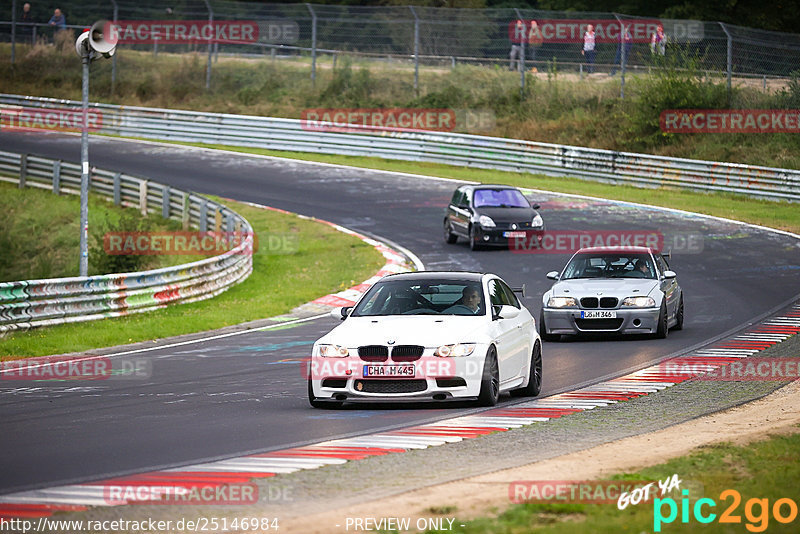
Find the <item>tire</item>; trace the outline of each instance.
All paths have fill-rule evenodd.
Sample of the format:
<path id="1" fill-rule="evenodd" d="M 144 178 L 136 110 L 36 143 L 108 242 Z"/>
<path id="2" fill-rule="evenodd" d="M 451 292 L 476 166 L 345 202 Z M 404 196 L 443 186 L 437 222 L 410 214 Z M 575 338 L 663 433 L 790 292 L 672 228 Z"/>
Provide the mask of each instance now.
<path id="1" fill-rule="evenodd" d="M 492 346 L 487 353 L 486 360 L 483 367 L 483 374 L 481 382 L 481 387 L 477 403 L 479 406 L 490 407 L 497 404 L 499 397 L 500 382 L 499 381 L 499 371 L 496 352 Z"/>
<path id="2" fill-rule="evenodd" d="M 682 330 L 684 321 L 684 304 L 682 294 L 679 302 L 678 310 L 676 314 L 676 323 L 674 327 L 673 326 L 674 330 Z"/>
<path id="3" fill-rule="evenodd" d="M 561 335 L 557 334 L 551 334 L 547 333 L 546 328 L 543 311 L 540 312 L 539 329 L 539 334 L 542 340 L 548 342 L 555 342 L 560 341 Z"/>
<path id="4" fill-rule="evenodd" d="M 474 226 L 471 225 L 469 231 L 469 241 L 470 249 L 473 251 L 481 250 L 482 246 L 476 237 L 474 229 Z"/>
<path id="5" fill-rule="evenodd" d="M 538 396 L 541 390 L 542 380 L 542 355 L 541 346 L 537 340 L 532 351 L 531 364 L 530 363 L 528 386 L 510 391 L 512 396 L 517 397 L 525 396 L 530 397 Z"/>
<path id="6" fill-rule="evenodd" d="M 456 234 L 452 233 L 452 229 L 449 221 L 445 220 L 443 227 L 444 239 L 447 244 L 456 244 L 458 237 Z"/>
<path id="7" fill-rule="evenodd" d="M 655 335 L 656 338 L 663 339 L 667 337 L 668 333 L 668 319 L 666 307 L 666 303 L 665 298 L 662 302 L 661 308 L 658 320 L 658 326 Z"/>
<path id="8" fill-rule="evenodd" d="M 340 401 L 326 401 L 320 400 L 315 397 L 313 391 L 312 382 L 309 378 L 308 383 L 308 395 L 309 403 L 312 407 L 317 408 L 325 409 L 326 408 L 337 408 L 341 407 L 343 403 Z"/>

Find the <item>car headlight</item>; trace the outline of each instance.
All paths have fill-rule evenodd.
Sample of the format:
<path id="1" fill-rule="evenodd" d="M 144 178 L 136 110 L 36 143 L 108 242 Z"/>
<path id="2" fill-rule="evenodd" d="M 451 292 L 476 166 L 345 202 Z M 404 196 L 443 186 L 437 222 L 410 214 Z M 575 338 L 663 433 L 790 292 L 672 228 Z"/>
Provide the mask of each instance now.
<path id="1" fill-rule="evenodd" d="M 577 306 L 575 298 L 571 297 L 550 297 L 547 306 L 553 308 L 575 307 Z"/>
<path id="2" fill-rule="evenodd" d="M 483 227 L 494 227 L 496 226 L 493 220 L 489 217 L 485 215 L 481 215 L 478 220 L 478 223 Z"/>
<path id="3" fill-rule="evenodd" d="M 539 227 L 543 226 L 543 221 L 542 217 L 538 214 L 532 219 L 531 226 L 534 227 Z"/>
<path id="4" fill-rule="evenodd" d="M 638 296 L 634 297 L 628 297 L 623 300 L 622 306 L 627 307 L 636 307 L 640 308 L 651 307 L 655 307 L 655 302 L 653 298 L 648 296 Z"/>
<path id="5" fill-rule="evenodd" d="M 459 344 L 443 345 L 437 348 L 433 355 L 439 357 L 459 357 L 468 356 L 473 353 L 473 352 L 477 344 L 468 343 L 463 344 Z"/>
<path id="6" fill-rule="evenodd" d="M 349 355 L 348 349 L 345 347 L 337 345 L 319 345 L 319 353 L 321 357 L 348 357 Z"/>

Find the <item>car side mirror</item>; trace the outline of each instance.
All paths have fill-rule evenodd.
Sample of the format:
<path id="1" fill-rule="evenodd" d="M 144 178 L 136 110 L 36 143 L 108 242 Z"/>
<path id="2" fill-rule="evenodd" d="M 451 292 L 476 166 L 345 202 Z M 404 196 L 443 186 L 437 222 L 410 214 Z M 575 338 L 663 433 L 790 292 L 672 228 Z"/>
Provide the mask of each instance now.
<path id="1" fill-rule="evenodd" d="M 536 210 L 540 209 L 540 205 L 537 203 L 538 204 L 534 204 L 533 203 L 532 208 Z"/>
<path id="2" fill-rule="evenodd" d="M 666 279 L 673 279 L 677 277 L 677 273 L 671 270 L 665 270 L 663 274 L 663 278 Z"/>
<path id="3" fill-rule="evenodd" d="M 559 280 L 559 275 L 558 271 L 551 271 L 546 274 L 546 278 L 553 280 Z"/>
<path id="4" fill-rule="evenodd" d="M 492 305 L 492 314 L 493 312 L 492 320 L 503 319 L 511 319 L 517 317 L 521 312 L 521 310 L 512 306 L 508 305 Z"/>
<path id="5" fill-rule="evenodd" d="M 330 313 L 331 317 L 341 320 L 345 320 L 349 315 L 353 308 L 351 307 L 338 307 L 331 310 Z"/>

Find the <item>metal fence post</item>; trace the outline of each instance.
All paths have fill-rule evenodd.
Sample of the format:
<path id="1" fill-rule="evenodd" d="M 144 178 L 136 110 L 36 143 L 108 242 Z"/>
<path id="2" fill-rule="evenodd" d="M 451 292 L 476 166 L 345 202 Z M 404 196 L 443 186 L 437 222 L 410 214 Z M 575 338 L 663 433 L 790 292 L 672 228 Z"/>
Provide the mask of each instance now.
<path id="1" fill-rule="evenodd" d="M 206 77 L 206 84 L 205 86 L 206 90 L 210 90 L 211 73 L 212 65 L 213 45 L 210 39 L 209 41 L 208 46 L 208 55 Z M 209 0 L 204 0 L 206 6 L 209 14 L 209 24 L 213 29 L 213 24 L 214 18 L 213 11 L 211 6 Z"/>
<path id="2" fill-rule="evenodd" d="M 730 107 L 731 102 L 732 90 L 732 37 L 730 33 L 723 22 L 719 22 L 719 24 L 725 33 L 727 37 L 727 84 L 728 106 Z"/>
<path id="3" fill-rule="evenodd" d="M 11 30 L 11 64 L 15 63 L 16 25 L 16 20 L 17 4 L 16 0 L 12 0 L 12 7 Z"/>
<path id="4" fill-rule="evenodd" d="M 620 99 L 624 100 L 625 72 L 626 57 L 625 56 L 625 43 L 624 38 L 625 28 L 621 18 L 616 13 L 612 13 L 618 22 L 620 34 L 620 40 L 619 44 L 620 48 L 620 58 L 621 66 L 620 64 L 621 76 L 620 95 Z M 611 68 L 616 70 L 616 64 Z"/>
<path id="5" fill-rule="evenodd" d="M 520 42 L 520 56 L 519 60 L 520 78 L 520 97 L 524 98 L 525 80 L 525 42 L 528 36 L 524 34 Z M 527 35 L 527 24 L 525 24 L 519 9 L 514 9 L 517 15 L 517 20 L 523 21 L 524 27 Z"/>
<path id="6" fill-rule="evenodd" d="M 311 75 L 312 87 L 315 87 L 316 77 L 316 64 L 317 42 L 317 17 L 313 8 L 310 3 L 305 4 L 311 15 L 312 19 L 312 28 L 311 71 Z"/>
<path id="7" fill-rule="evenodd" d="M 118 172 L 113 175 L 113 199 L 114 205 L 120 206 L 121 202 L 121 173 Z"/>
<path id="8" fill-rule="evenodd" d="M 118 54 L 116 52 L 112 57 L 111 87 L 111 93 L 113 94 L 115 89 L 117 70 L 117 58 Z M 116 0 L 110 0 L 112 4 L 113 8 L 113 22 L 116 26 L 118 19 L 118 6 Z"/>
<path id="9" fill-rule="evenodd" d="M 408 6 L 411 11 L 414 18 L 414 86 L 415 92 L 419 95 L 419 47 L 420 41 L 419 28 L 420 20 L 413 6 Z"/>
<path id="10" fill-rule="evenodd" d="M 171 190 L 169 186 L 165 185 L 162 188 L 162 218 L 168 219 L 170 214 L 170 198 Z"/>
<path id="11" fill-rule="evenodd" d="M 21 189 L 25 188 L 26 184 L 27 172 L 27 166 L 28 154 L 20 154 L 20 166 L 19 183 L 18 187 Z"/>
<path id="12" fill-rule="evenodd" d="M 60 192 L 60 188 L 61 166 L 61 160 L 56 160 L 53 164 L 53 193 L 59 196 Z"/>
<path id="13" fill-rule="evenodd" d="M 200 209 L 199 232 L 206 232 L 208 227 L 207 223 L 208 211 L 208 204 L 204 198 L 201 203 Z"/>
<path id="14" fill-rule="evenodd" d="M 139 186 L 139 206 L 141 214 L 146 217 L 148 213 L 147 210 L 147 204 L 148 186 L 146 180 L 141 180 Z"/>
<path id="15" fill-rule="evenodd" d="M 190 225 L 190 205 L 189 194 L 183 191 L 182 196 L 181 215 L 182 229 L 185 231 L 189 229 Z"/>

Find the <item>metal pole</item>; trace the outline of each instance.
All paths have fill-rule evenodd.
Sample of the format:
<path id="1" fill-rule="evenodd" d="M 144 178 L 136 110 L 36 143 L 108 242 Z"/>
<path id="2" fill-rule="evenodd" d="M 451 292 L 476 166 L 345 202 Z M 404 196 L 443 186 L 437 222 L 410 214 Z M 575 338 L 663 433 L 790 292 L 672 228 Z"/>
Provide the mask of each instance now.
<path id="1" fill-rule="evenodd" d="M 625 31 L 623 23 L 621 18 L 615 12 L 614 15 L 618 22 L 620 30 L 620 45 L 621 76 L 620 95 L 620 99 L 624 99 L 625 73 L 626 56 L 625 51 L 625 44 L 624 35 Z M 616 68 L 616 64 L 615 66 L 612 68 Z"/>
<path id="2" fill-rule="evenodd" d="M 728 105 L 729 107 L 731 102 L 732 84 L 732 37 L 725 25 L 721 22 L 719 22 L 720 25 L 727 37 L 727 89 Z"/>
<path id="3" fill-rule="evenodd" d="M 317 42 L 317 18 L 312 6 L 308 3 L 305 4 L 312 17 L 312 51 L 311 49 L 312 56 L 311 75 L 312 87 L 315 87 L 316 77 L 316 64 Z"/>
<path id="4" fill-rule="evenodd" d="M 15 48 L 16 26 L 16 20 L 17 4 L 16 0 L 12 0 L 12 6 L 11 39 L 11 64 L 15 64 Z"/>
<path id="5" fill-rule="evenodd" d="M 117 72 L 117 54 L 115 53 L 112 58 L 111 88 L 112 95 L 114 92 L 116 82 Z M 110 0 L 113 6 L 113 22 L 116 26 L 118 19 L 118 6 L 116 0 Z"/>
<path id="6" fill-rule="evenodd" d="M 205 87 L 207 91 L 210 89 L 211 74 L 212 64 L 213 46 L 211 40 L 209 40 L 208 47 L 208 55 L 206 77 L 206 83 Z M 209 0 L 204 0 L 206 6 L 209 14 L 209 24 L 213 30 L 213 20 L 214 22 L 213 12 Z"/>
<path id="7" fill-rule="evenodd" d="M 414 17 L 414 63 L 415 67 L 414 76 L 414 89 L 418 96 L 419 93 L 419 42 L 420 38 L 419 31 L 419 18 L 413 6 L 408 6 Z"/>
<path id="8" fill-rule="evenodd" d="M 81 137 L 81 183 L 80 230 L 80 276 L 88 276 L 88 200 L 89 178 L 88 137 L 88 107 L 89 85 L 89 60 L 90 53 L 85 42 L 82 54 L 82 114 Z"/>
<path id="9" fill-rule="evenodd" d="M 520 57 L 519 61 L 520 71 L 520 95 L 521 99 L 524 95 L 525 83 L 525 42 L 527 35 L 523 35 L 522 39 L 520 41 Z M 518 8 L 514 8 L 517 15 L 517 19 L 524 21 Z M 527 34 L 527 24 L 524 24 L 524 27 Z"/>

